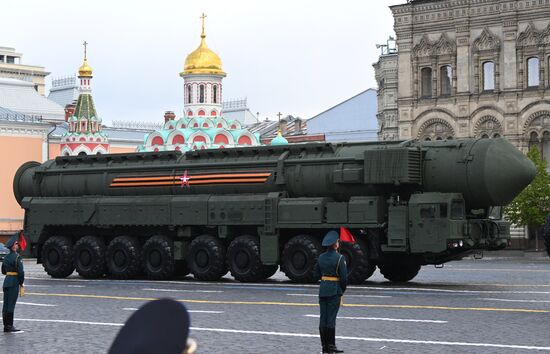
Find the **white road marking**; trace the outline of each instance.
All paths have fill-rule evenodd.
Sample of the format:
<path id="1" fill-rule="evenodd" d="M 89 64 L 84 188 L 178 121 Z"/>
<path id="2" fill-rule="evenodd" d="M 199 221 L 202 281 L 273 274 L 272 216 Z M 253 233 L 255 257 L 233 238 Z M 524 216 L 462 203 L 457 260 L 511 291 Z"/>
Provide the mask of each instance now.
<path id="1" fill-rule="evenodd" d="M 47 285 L 36 285 L 28 284 L 24 284 L 24 286 L 26 289 L 29 288 L 48 288 L 51 286 Z"/>
<path id="2" fill-rule="evenodd" d="M 550 300 L 532 300 L 512 299 L 507 299 L 487 298 L 480 298 L 480 300 L 494 301 L 507 302 L 511 302 L 530 303 L 550 303 Z"/>
<path id="3" fill-rule="evenodd" d="M 347 298 L 353 297 L 358 298 L 390 298 L 393 296 L 387 295 L 365 295 L 349 294 L 345 294 L 344 297 Z M 285 294 L 288 296 L 292 296 L 309 297 L 318 297 L 318 294 Z"/>
<path id="4" fill-rule="evenodd" d="M 189 313 L 198 313 L 215 314 L 222 314 L 225 312 L 223 311 L 218 311 L 200 310 L 188 310 Z M 123 310 L 130 311 L 135 311 L 139 309 L 135 308 L 123 308 Z"/>
<path id="5" fill-rule="evenodd" d="M 120 327 L 124 325 L 123 323 L 116 323 L 94 322 L 82 321 L 66 320 L 62 320 L 40 319 L 23 319 L 17 318 L 17 321 L 22 321 L 39 322 L 58 323 L 79 324 L 90 325 L 111 326 Z"/>
<path id="6" fill-rule="evenodd" d="M 402 287 L 398 288 L 394 287 L 366 287 L 365 289 L 373 290 L 392 291 L 408 291 L 415 292 L 413 291 L 430 292 L 453 293 L 483 294 L 550 294 L 550 291 L 513 291 L 483 290 L 456 290 L 433 288 Z"/>
<path id="7" fill-rule="evenodd" d="M 193 290 L 173 289 L 162 289 L 148 288 L 144 288 L 143 291 L 149 291 L 168 292 L 175 292 L 194 293 L 222 293 L 225 291 L 217 290 Z"/>
<path id="8" fill-rule="evenodd" d="M 76 288 L 84 288 L 87 286 L 83 285 L 67 285 L 67 287 Z"/>
<path id="9" fill-rule="evenodd" d="M 34 303 L 24 302 L 18 301 L 17 304 L 18 305 L 38 306 L 43 307 L 55 307 L 59 305 L 47 304 Z M 3 301 L 0 301 L 0 303 L 3 303 Z"/>
<path id="10" fill-rule="evenodd" d="M 402 339 L 380 338 L 356 337 L 344 336 L 336 336 L 337 339 L 342 340 L 349 340 L 369 342 L 396 343 L 408 344 L 431 345 L 453 346 L 495 348 L 511 349 L 534 350 L 539 350 L 550 351 L 550 347 L 527 346 L 486 343 L 464 342 L 432 341 L 434 340 L 414 340 Z M 317 334 L 302 334 L 298 333 L 276 332 L 252 331 L 225 329 L 209 328 L 191 327 L 191 331 L 203 331 L 240 334 L 251 334 L 275 336 L 310 338 L 318 339 L 319 335 Z"/>
<path id="11" fill-rule="evenodd" d="M 366 317 L 354 317 L 338 316 L 337 319 L 362 320 L 384 321 L 397 322 L 407 322 L 430 323 L 434 323 L 441 324 L 448 323 L 448 321 L 436 320 L 426 320 L 408 319 L 388 318 Z M 307 314 L 309 315 L 304 315 L 304 317 L 309 317 L 318 318 L 321 316 L 317 315 L 311 315 Z"/>
<path id="12" fill-rule="evenodd" d="M 381 338 L 355 337 L 344 336 L 335 337 L 340 340 L 348 340 L 368 342 L 389 343 L 448 346 L 469 347 L 494 348 L 530 350 L 550 351 L 550 347 L 514 345 L 487 343 L 463 342 L 433 341 L 435 340 L 415 340 L 403 339 Z M 284 332 L 253 331 L 229 329 L 189 327 L 193 331 L 200 331 L 224 333 L 261 335 L 287 337 L 310 338 L 317 340 L 319 336 L 318 334 L 292 333 Z M 120 327 L 124 325 L 123 323 L 112 323 L 65 320 L 35 319 L 22 319 L 18 318 L 17 321 L 43 322 L 56 323 L 78 324 Z"/>

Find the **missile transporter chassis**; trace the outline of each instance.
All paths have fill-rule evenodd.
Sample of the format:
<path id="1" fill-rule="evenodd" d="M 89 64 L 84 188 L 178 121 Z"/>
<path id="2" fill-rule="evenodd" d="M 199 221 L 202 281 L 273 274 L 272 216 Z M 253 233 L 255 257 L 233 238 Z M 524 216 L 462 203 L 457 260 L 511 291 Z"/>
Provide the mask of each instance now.
<path id="1" fill-rule="evenodd" d="M 389 281 L 404 282 L 413 279 L 423 265 L 444 263 L 483 249 L 499 249 L 507 246 L 510 239 L 509 224 L 500 218 L 490 216 L 496 206 L 508 204 L 531 180 L 535 171 L 530 161 L 505 140 L 473 140 L 438 142 L 361 143 L 347 144 L 314 144 L 197 151 L 188 153 L 170 152 L 63 157 L 44 163 L 28 162 L 19 169 L 14 179 L 14 194 L 25 211 L 25 232 L 31 246 L 29 251 L 52 277 L 67 278 L 76 269 L 79 275 L 88 278 L 111 277 L 123 279 L 145 276 L 151 279 L 167 279 L 192 273 L 195 278 L 210 281 L 219 279 L 229 271 L 240 282 L 254 282 L 269 278 L 280 268 L 292 281 L 314 282 L 313 268 L 319 254 L 323 252 L 320 241 L 327 231 L 344 227 L 350 230 L 358 241 L 354 244 L 344 243 L 341 250 L 348 262 L 350 283 L 361 283 L 371 276 L 377 267 Z"/>

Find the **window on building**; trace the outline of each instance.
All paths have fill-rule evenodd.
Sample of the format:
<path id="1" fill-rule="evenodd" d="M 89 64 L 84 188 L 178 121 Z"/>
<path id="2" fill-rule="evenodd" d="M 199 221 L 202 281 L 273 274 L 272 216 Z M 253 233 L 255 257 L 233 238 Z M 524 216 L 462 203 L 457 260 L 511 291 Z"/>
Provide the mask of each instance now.
<path id="1" fill-rule="evenodd" d="M 204 103 L 205 97 L 205 89 L 204 85 L 200 85 L 199 88 L 199 103 Z"/>
<path id="2" fill-rule="evenodd" d="M 550 161 L 549 156 L 550 158 L 550 132 L 544 132 L 542 140 L 542 156 L 547 162 Z"/>
<path id="3" fill-rule="evenodd" d="M 495 89 L 495 66 L 493 62 L 492 61 L 488 61 L 488 62 L 483 63 L 483 91 L 491 91 Z"/>
<path id="4" fill-rule="evenodd" d="M 10 56 L 6 56 L 6 63 L 14 64 L 15 62 L 15 57 Z"/>
<path id="5" fill-rule="evenodd" d="M 440 94 L 443 96 L 447 96 L 451 95 L 452 72 L 452 70 L 451 66 L 447 65 L 440 68 Z"/>
<path id="6" fill-rule="evenodd" d="M 423 97 L 427 98 L 432 97 L 432 69 L 430 68 L 423 68 L 421 71 L 422 94 L 422 98 Z"/>
<path id="7" fill-rule="evenodd" d="M 539 61 L 538 57 L 532 57 L 527 60 L 528 80 L 528 87 L 538 87 L 540 82 L 539 71 Z"/>
<path id="8" fill-rule="evenodd" d="M 189 105 L 192 101 L 192 85 L 187 85 L 187 102 Z"/>
<path id="9" fill-rule="evenodd" d="M 218 92 L 217 85 L 214 85 L 213 88 L 213 103 L 217 103 L 217 98 Z"/>

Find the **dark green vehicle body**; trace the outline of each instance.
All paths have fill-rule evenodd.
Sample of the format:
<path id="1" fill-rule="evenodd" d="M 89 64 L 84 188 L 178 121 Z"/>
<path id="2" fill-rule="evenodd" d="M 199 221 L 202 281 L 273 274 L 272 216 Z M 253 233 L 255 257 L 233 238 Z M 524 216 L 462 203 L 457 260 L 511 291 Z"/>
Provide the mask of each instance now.
<path id="1" fill-rule="evenodd" d="M 371 276 L 376 264 L 389 280 L 406 281 L 415 276 L 421 265 L 442 263 L 461 258 L 476 250 L 505 248 L 510 241 L 509 223 L 490 214 L 510 202 L 534 177 L 534 166 L 524 155 L 504 139 L 468 139 L 455 141 L 327 144 L 322 143 L 196 151 L 187 153 L 171 152 L 62 157 L 44 163 L 28 162 L 19 169 L 14 180 L 14 194 L 25 211 L 25 230 L 32 253 L 52 276 L 63 277 L 76 269 L 82 276 L 95 277 L 108 273 L 121 278 L 136 276 L 142 270 L 151 278 L 164 279 L 191 271 L 198 279 L 212 280 L 223 276 L 229 270 L 240 281 L 256 281 L 271 276 L 277 265 L 294 281 L 312 281 L 311 269 L 321 249 L 320 240 L 328 230 L 347 227 L 359 242 L 342 248 L 350 264 L 350 280 L 360 282 Z"/>

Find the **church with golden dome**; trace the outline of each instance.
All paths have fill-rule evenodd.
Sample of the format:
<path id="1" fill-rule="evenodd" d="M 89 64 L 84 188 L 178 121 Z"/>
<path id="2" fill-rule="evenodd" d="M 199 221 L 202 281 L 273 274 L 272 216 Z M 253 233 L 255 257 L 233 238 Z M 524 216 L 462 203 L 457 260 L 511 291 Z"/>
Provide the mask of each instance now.
<path id="1" fill-rule="evenodd" d="M 84 42 L 84 60 L 78 71 L 78 77 L 80 81 L 79 96 L 73 113 L 67 118 L 68 130 L 61 138 L 60 147 L 60 153 L 65 156 L 78 155 L 105 154 L 109 152 L 109 144 L 107 135 L 102 130 L 102 120 L 97 114 L 91 91 L 91 84 L 93 77 L 93 70 L 89 65 L 87 59 L 87 42 Z"/>
<path id="2" fill-rule="evenodd" d="M 186 57 L 183 69 L 180 74 L 184 81 L 184 116 L 177 119 L 175 114 L 169 110 L 164 116 L 165 122 L 162 129 L 156 130 L 146 135 L 142 146 L 138 147 L 138 151 L 166 151 L 175 150 L 184 151 L 201 149 L 226 148 L 240 146 L 255 146 L 260 145 L 260 135 L 245 128 L 241 121 L 228 119 L 222 117 L 222 81 L 226 74 L 223 69 L 220 57 L 207 46 L 204 25 L 206 15 L 202 14 L 202 25 L 201 40 L 199 46 Z"/>

